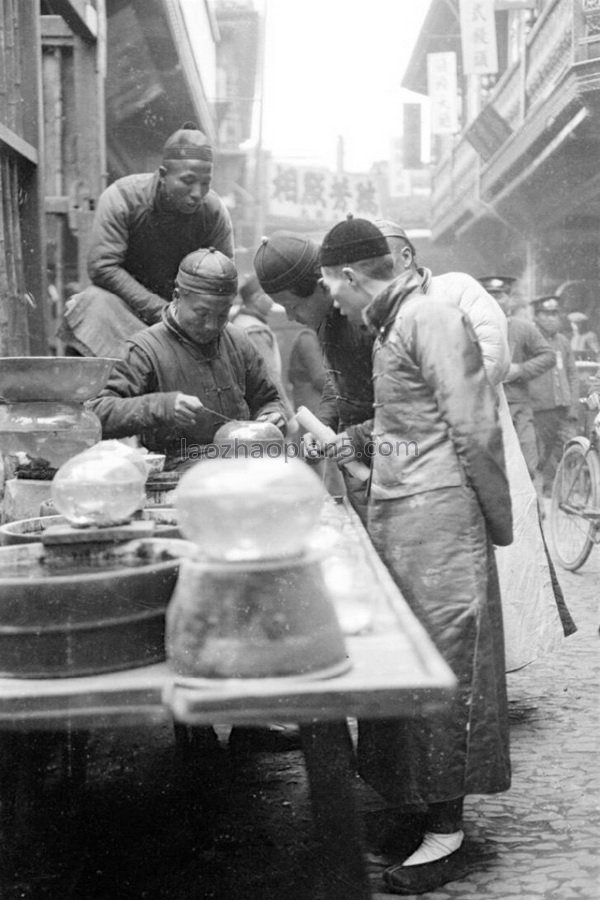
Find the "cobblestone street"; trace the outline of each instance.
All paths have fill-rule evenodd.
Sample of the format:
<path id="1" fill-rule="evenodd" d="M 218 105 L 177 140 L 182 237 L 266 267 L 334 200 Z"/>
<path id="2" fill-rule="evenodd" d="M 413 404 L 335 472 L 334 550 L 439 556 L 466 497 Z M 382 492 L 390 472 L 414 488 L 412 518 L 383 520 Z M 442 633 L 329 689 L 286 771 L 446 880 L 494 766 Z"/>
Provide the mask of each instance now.
<path id="1" fill-rule="evenodd" d="M 470 797 L 466 807 L 466 833 L 472 871 L 463 879 L 426 896 L 440 900 L 448 898 L 546 900 L 577 898 L 592 900 L 600 899 L 600 769 L 598 762 L 600 739 L 600 706 L 597 698 L 600 675 L 598 586 L 600 581 L 600 552 L 596 549 L 580 573 L 557 572 L 579 631 L 564 641 L 559 652 L 508 676 L 511 724 L 512 790 L 494 797 Z M 386 897 L 381 881 L 374 872 L 375 897 Z"/>
<path id="2" fill-rule="evenodd" d="M 142 900 L 315 900 L 310 809 L 303 760 L 300 752 L 229 754 L 215 767 L 207 766 L 195 782 L 176 760 L 172 732 L 166 727 L 94 734 L 88 752 L 88 777 L 82 811 L 75 817 L 64 814 L 64 784 L 55 763 L 26 840 L 22 837 L 16 863 L 5 866 L 1 900 Z M 469 798 L 466 810 L 467 872 L 463 878 L 425 896 L 438 900 L 493 900 L 570 900 L 598 900 L 600 893 L 598 844 L 600 833 L 599 710 L 598 584 L 600 580 L 600 550 L 595 550 L 580 574 L 559 573 L 568 603 L 580 630 L 553 655 L 509 676 L 513 772 L 513 788 L 504 795 Z M 371 870 L 373 897 L 385 898 L 380 867 Z M 359 804 L 364 810 L 373 800 L 358 784 Z M 227 729 L 219 729 L 225 745 Z"/>

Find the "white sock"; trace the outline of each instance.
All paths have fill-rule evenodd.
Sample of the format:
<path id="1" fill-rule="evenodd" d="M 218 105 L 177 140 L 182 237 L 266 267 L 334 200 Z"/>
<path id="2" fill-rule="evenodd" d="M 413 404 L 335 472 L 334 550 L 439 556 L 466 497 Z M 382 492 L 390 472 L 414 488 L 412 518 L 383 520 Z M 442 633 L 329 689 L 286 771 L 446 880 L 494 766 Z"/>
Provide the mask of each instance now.
<path id="1" fill-rule="evenodd" d="M 460 830 L 456 832 L 448 834 L 426 832 L 422 842 L 414 853 L 405 860 L 402 864 L 404 866 L 411 866 L 433 862 L 457 850 L 462 844 L 464 837 L 464 832 Z"/>

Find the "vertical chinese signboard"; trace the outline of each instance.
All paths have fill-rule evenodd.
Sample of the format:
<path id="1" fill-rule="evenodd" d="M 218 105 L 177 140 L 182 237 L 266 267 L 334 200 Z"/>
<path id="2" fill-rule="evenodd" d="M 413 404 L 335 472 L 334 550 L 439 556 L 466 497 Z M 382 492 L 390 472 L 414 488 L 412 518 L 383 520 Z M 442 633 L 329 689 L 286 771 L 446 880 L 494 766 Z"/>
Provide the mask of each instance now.
<path id="1" fill-rule="evenodd" d="M 459 130 L 458 121 L 458 107 L 457 72 L 456 54 L 453 52 L 429 53 L 427 59 L 428 81 L 428 92 L 431 102 L 431 130 L 433 134 L 454 134 Z"/>
<path id="2" fill-rule="evenodd" d="M 270 215 L 296 218 L 323 223 L 336 222 L 348 212 L 367 217 L 376 217 L 381 215 L 380 203 L 374 179 L 367 174 L 334 173 L 326 168 L 298 166 L 274 160 L 270 164 L 268 174 L 268 211 Z"/>
<path id="3" fill-rule="evenodd" d="M 494 7 L 494 0 L 459 0 L 463 71 L 465 75 L 493 74 L 498 72 L 497 50 Z"/>

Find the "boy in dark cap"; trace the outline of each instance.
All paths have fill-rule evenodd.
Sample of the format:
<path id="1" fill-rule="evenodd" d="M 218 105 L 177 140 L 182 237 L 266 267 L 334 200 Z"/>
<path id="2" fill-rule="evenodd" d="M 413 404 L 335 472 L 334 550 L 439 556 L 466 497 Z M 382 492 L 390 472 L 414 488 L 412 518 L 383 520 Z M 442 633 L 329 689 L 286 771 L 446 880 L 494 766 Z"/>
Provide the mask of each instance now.
<path id="1" fill-rule="evenodd" d="M 335 308 L 331 297 L 322 284 L 319 263 L 319 245 L 307 236 L 287 231 L 279 231 L 263 239 L 255 255 L 254 268 L 263 290 L 285 309 L 288 319 L 295 321 L 315 331 L 323 353 L 327 375 L 316 414 L 322 422 L 337 432 L 342 432 L 349 426 L 372 417 L 371 355 L 373 339 L 360 320 L 353 322 Z M 365 483 L 358 481 L 342 469 L 348 496 L 359 515 L 365 514 Z"/>
<path id="2" fill-rule="evenodd" d="M 213 166 L 213 153 L 206 136 L 191 123 L 188 123 L 169 137 L 164 146 L 162 163 L 154 173 L 128 175 L 117 180 L 101 194 L 94 220 L 88 257 L 88 271 L 92 285 L 69 300 L 59 335 L 72 351 L 80 355 L 103 356 L 119 356 L 123 354 L 125 340 L 137 331 L 160 320 L 162 310 L 170 302 L 178 266 L 185 255 L 199 248 L 212 247 L 233 258 L 233 232 L 229 213 L 219 196 L 210 188 Z"/>
<path id="3" fill-rule="evenodd" d="M 172 303 L 165 306 L 160 322 L 138 333 L 128 343 L 127 357 L 116 364 L 106 387 L 91 405 L 102 424 L 104 438 L 121 438 L 138 434 L 144 447 L 167 455 L 166 469 L 175 469 L 202 459 L 218 428 L 226 421 L 234 419 L 268 421 L 285 430 L 285 419 L 282 400 L 268 374 L 264 360 L 243 331 L 227 321 L 237 289 L 237 273 L 233 262 L 220 251 L 210 248 L 189 253 L 180 263 Z"/>
<path id="4" fill-rule="evenodd" d="M 550 496 L 555 473 L 565 442 L 575 434 L 579 415 L 579 385 L 574 356 L 569 340 L 560 330 L 562 310 L 559 299 L 551 295 L 537 298 L 531 302 L 535 324 L 555 354 L 555 365 L 529 382 L 529 392 L 533 410 L 539 457 L 538 466 L 539 487 L 543 495 Z"/>
<path id="5" fill-rule="evenodd" d="M 360 774 L 394 806 L 423 815 L 412 854 L 384 872 L 387 889 L 402 894 L 425 893 L 461 875 L 462 805 L 466 793 L 496 793 L 510 787 L 510 770 L 502 618 L 492 542 L 504 546 L 512 541 L 511 511 L 495 392 L 485 374 L 481 351 L 470 323 L 457 304 L 424 290 L 422 277 L 410 264 L 396 277 L 386 238 L 376 226 L 363 219 L 350 219 L 335 226 L 323 240 L 320 257 L 324 282 L 343 311 L 360 313 L 377 337 L 373 354 L 374 416 L 372 427 L 372 471 L 368 526 L 372 541 L 416 615 L 426 627 L 458 679 L 458 691 L 437 714 L 426 718 L 360 722 L 358 751 Z"/>

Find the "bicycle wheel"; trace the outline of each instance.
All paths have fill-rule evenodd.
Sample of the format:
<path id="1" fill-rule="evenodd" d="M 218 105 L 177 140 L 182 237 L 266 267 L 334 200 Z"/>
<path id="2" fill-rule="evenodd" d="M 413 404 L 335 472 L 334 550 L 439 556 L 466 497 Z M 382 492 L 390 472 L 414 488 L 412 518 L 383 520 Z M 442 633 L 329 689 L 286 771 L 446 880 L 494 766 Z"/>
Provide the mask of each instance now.
<path id="1" fill-rule="evenodd" d="M 595 520 L 585 517 L 585 513 L 598 509 L 598 500 L 600 489 L 600 468 L 595 452 L 588 452 L 586 446 L 580 443 L 575 443 L 567 447 L 558 466 L 552 490 L 550 521 L 550 530 L 556 558 L 560 565 L 567 570 L 574 571 L 581 567 L 587 560 L 594 544 L 594 539 L 597 527 Z"/>

